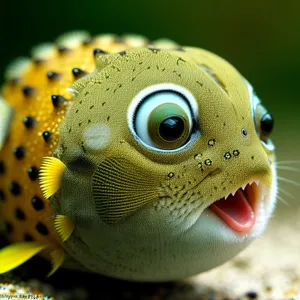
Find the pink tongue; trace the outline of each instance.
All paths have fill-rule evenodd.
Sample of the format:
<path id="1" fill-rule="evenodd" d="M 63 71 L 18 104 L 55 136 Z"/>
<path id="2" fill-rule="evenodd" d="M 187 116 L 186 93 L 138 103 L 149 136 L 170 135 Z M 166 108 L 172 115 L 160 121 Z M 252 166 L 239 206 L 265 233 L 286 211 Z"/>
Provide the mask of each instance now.
<path id="1" fill-rule="evenodd" d="M 216 213 L 226 224 L 236 231 L 241 232 L 246 232 L 250 231 L 253 227 L 255 223 L 256 216 L 254 212 L 246 198 L 244 194 L 241 190 L 238 190 L 234 196 L 230 195 L 226 200 L 224 198 L 210 205 L 210 209 Z"/>

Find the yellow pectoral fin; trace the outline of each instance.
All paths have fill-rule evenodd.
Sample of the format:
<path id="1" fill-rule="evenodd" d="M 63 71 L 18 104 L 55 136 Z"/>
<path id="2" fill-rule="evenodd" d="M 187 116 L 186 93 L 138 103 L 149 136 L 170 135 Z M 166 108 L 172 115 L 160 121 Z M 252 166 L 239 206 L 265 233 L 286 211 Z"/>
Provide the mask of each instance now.
<path id="1" fill-rule="evenodd" d="M 75 226 L 73 222 L 69 217 L 62 215 L 57 215 L 54 222 L 55 227 L 61 238 L 64 243 L 69 237 L 70 237 L 73 232 L 75 228 Z"/>
<path id="2" fill-rule="evenodd" d="M 0 274 L 3 274 L 14 269 L 24 263 L 37 254 L 49 246 L 47 245 L 42 245 L 35 242 L 22 242 L 14 244 L 13 244 L 6 247 L 0 250 Z"/>
<path id="3" fill-rule="evenodd" d="M 65 168 L 66 167 L 63 162 L 62 163 L 59 159 L 52 157 L 45 157 L 43 160 L 40 170 L 40 186 L 44 196 L 47 199 L 54 195 L 59 189 L 60 189 L 62 176 Z"/>
<path id="4" fill-rule="evenodd" d="M 59 268 L 63 263 L 65 258 L 64 251 L 63 249 L 59 249 L 52 252 L 51 252 L 52 268 L 51 272 L 47 275 L 49 277 L 53 275 Z"/>

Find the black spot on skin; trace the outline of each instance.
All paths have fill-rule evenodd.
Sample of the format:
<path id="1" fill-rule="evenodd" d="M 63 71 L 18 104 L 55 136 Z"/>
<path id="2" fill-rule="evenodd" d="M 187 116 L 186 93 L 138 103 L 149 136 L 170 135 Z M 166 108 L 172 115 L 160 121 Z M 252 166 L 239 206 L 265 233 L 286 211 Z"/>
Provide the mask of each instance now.
<path id="1" fill-rule="evenodd" d="M 34 95 L 36 91 L 35 90 L 33 87 L 29 86 L 23 86 L 22 88 L 22 92 L 25 97 L 29 97 Z"/>
<path id="2" fill-rule="evenodd" d="M 25 220 L 26 218 L 26 217 L 22 209 L 18 208 L 16 209 L 15 210 L 15 217 L 19 220 Z"/>
<path id="3" fill-rule="evenodd" d="M 40 234 L 45 236 L 49 234 L 49 230 L 48 229 L 43 223 L 39 222 L 38 222 L 35 228 L 36 228 L 36 229 Z"/>
<path id="4" fill-rule="evenodd" d="M 53 71 L 49 71 L 47 74 L 47 78 L 51 81 L 58 79 L 61 77 L 61 74 Z"/>
<path id="5" fill-rule="evenodd" d="M 120 54 L 119 55 L 123 56 L 126 55 L 127 52 L 126 51 L 122 51 L 118 53 Z"/>
<path id="6" fill-rule="evenodd" d="M 81 69 L 77 68 L 73 68 L 72 71 L 73 75 L 75 79 L 78 79 L 88 74 L 88 73 L 84 71 Z"/>
<path id="7" fill-rule="evenodd" d="M 7 222 L 5 224 L 5 229 L 7 233 L 9 233 L 13 232 L 13 225 L 11 223 Z"/>
<path id="8" fill-rule="evenodd" d="M 254 160 L 254 156 L 251 156 L 251 159 Z"/>
<path id="9" fill-rule="evenodd" d="M 158 48 L 148 48 L 149 50 L 156 54 L 162 50 Z"/>
<path id="10" fill-rule="evenodd" d="M 3 175 L 5 172 L 5 165 L 3 161 L 0 161 L 0 175 Z"/>
<path id="11" fill-rule="evenodd" d="M 91 105 L 89 108 L 90 110 L 94 108 L 94 105 Z"/>
<path id="12" fill-rule="evenodd" d="M 107 116 L 107 123 L 110 119 L 110 116 Z"/>
<path id="13" fill-rule="evenodd" d="M 6 201 L 5 200 L 5 196 L 4 191 L 0 189 L 0 202 Z"/>
<path id="14" fill-rule="evenodd" d="M 20 146 L 15 148 L 14 148 L 13 152 L 16 158 L 19 160 L 23 159 L 25 157 L 26 151 L 24 147 Z"/>
<path id="15" fill-rule="evenodd" d="M 67 99 L 62 96 L 58 95 L 52 95 L 51 98 L 52 103 L 55 108 L 62 107 L 60 106 L 64 105 L 65 102 L 67 102 Z"/>
<path id="16" fill-rule="evenodd" d="M 45 205 L 44 207 L 44 202 L 39 197 L 35 196 L 36 197 L 33 197 L 31 201 L 32 205 L 33 206 L 35 210 L 39 211 L 44 209 Z"/>
<path id="17" fill-rule="evenodd" d="M 258 296 L 257 292 L 254 291 L 250 291 L 246 293 L 246 297 L 249 299 L 257 299 L 258 297 Z"/>
<path id="18" fill-rule="evenodd" d="M 70 49 L 68 48 L 63 45 L 58 45 L 57 49 L 60 54 L 64 54 L 65 53 L 70 52 Z"/>
<path id="19" fill-rule="evenodd" d="M 20 194 L 21 192 L 21 188 L 19 184 L 15 181 L 11 182 L 9 185 L 9 189 L 12 194 L 16 196 Z"/>
<path id="20" fill-rule="evenodd" d="M 30 234 L 26 233 L 24 235 L 24 240 L 30 242 L 28 241 L 33 241 L 33 238 Z"/>
<path id="21" fill-rule="evenodd" d="M 240 153 L 239 150 L 235 150 L 234 149 L 233 154 L 235 157 L 239 156 Z"/>
<path id="22" fill-rule="evenodd" d="M 39 169 L 37 167 L 31 166 L 33 167 L 30 167 L 27 171 L 29 177 L 31 181 L 34 181 L 38 179 L 39 173 Z"/>
<path id="23" fill-rule="evenodd" d="M 45 133 L 44 131 L 42 135 L 43 137 L 45 142 L 48 143 L 51 138 L 53 134 L 54 133 L 48 132 L 50 131 L 45 131 Z"/>
<path id="24" fill-rule="evenodd" d="M 36 119 L 35 118 L 30 116 L 26 116 L 23 120 L 23 122 L 26 128 L 29 129 L 34 127 L 36 123 Z"/>
<path id="25" fill-rule="evenodd" d="M 226 152 L 224 155 L 224 158 L 227 160 L 231 159 L 232 156 L 230 152 Z"/>
<path id="26" fill-rule="evenodd" d="M 102 54 L 106 54 L 108 53 L 103 50 L 98 48 L 97 48 L 93 50 L 94 57 L 95 56 Z"/>

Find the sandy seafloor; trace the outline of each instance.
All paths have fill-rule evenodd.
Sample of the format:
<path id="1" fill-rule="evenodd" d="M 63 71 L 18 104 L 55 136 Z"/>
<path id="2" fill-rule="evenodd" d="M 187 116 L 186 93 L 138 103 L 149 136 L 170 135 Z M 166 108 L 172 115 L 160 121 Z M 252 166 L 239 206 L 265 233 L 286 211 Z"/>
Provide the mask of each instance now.
<path id="1" fill-rule="evenodd" d="M 170 300 L 175 299 L 181 300 L 188 299 L 210 300 L 217 299 L 261 299 L 280 300 L 287 299 L 300 300 L 300 206 L 297 199 L 287 199 L 289 205 L 278 203 L 275 213 L 264 235 L 256 240 L 245 250 L 232 260 L 215 269 L 177 283 L 151 284 L 132 283 L 115 280 L 92 275 L 87 275 L 80 273 L 72 274 L 68 271 L 59 271 L 47 284 L 35 279 L 31 279 L 25 283 L 35 289 L 39 289 L 49 296 L 53 296 L 57 299 L 134 299 Z M 292 192 L 296 195 L 300 190 L 295 188 Z M 1 296 L 1 285 L 0 287 L 0 300 Z"/>

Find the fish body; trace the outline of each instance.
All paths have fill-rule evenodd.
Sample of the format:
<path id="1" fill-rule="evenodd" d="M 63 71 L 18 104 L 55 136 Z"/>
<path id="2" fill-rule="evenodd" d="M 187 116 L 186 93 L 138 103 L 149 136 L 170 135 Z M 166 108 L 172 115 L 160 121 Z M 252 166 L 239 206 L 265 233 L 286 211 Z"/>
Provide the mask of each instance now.
<path id="1" fill-rule="evenodd" d="M 3 222 L 11 245 L 0 251 L 0 272 L 5 273 L 39 253 L 53 263 L 52 274 L 61 266 L 66 258 L 77 268 L 119 278 L 146 281 L 161 281 L 181 278 L 208 270 L 232 258 L 263 232 L 275 207 L 277 182 L 274 164 L 275 159 L 274 146 L 270 139 L 273 123 L 273 119 L 254 92 L 252 86 L 236 69 L 223 59 L 205 50 L 192 47 L 182 47 L 169 40 L 161 40 L 151 43 L 141 36 L 126 36 L 121 39 L 111 35 L 92 37 L 83 32 L 62 35 L 55 44 L 36 47 L 33 51 L 31 60 L 22 59 L 7 68 L 7 81 L 2 90 L 0 134 L 0 218 Z"/>

